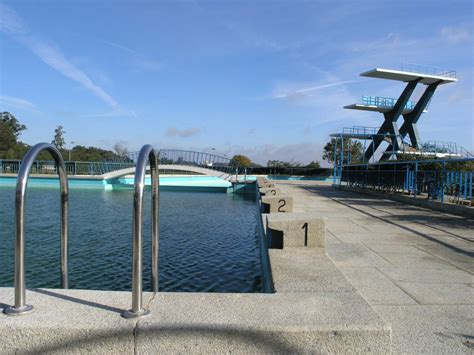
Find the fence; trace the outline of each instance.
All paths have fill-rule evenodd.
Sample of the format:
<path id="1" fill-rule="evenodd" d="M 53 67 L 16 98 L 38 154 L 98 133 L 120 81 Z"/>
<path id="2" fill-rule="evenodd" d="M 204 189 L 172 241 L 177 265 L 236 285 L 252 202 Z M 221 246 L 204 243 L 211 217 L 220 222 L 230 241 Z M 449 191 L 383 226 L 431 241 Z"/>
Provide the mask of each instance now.
<path id="1" fill-rule="evenodd" d="M 71 162 L 65 162 L 66 170 L 69 175 L 101 175 L 110 172 L 135 166 L 133 162 L 79 162 L 73 161 Z M 31 171 L 32 174 L 57 174 L 56 166 L 54 161 L 34 161 Z M 21 160 L 0 160 L 0 174 L 5 173 L 18 174 L 21 164 Z"/>
<path id="2" fill-rule="evenodd" d="M 466 204 L 473 204 L 473 175 L 474 159 L 465 159 L 458 161 L 427 161 L 391 162 L 372 164 L 346 165 L 342 167 L 340 183 L 374 190 L 411 195 L 415 198 L 422 198 Z"/>

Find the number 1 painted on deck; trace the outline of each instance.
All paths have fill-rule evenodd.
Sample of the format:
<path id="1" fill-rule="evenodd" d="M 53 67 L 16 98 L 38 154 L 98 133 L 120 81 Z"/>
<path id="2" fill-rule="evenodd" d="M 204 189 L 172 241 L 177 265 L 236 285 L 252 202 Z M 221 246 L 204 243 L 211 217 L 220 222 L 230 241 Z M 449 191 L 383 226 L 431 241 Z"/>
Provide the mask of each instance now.
<path id="1" fill-rule="evenodd" d="M 302 229 L 305 229 L 305 239 L 304 244 L 305 248 L 307 246 L 308 238 L 308 224 L 307 222 L 303 225 Z"/>

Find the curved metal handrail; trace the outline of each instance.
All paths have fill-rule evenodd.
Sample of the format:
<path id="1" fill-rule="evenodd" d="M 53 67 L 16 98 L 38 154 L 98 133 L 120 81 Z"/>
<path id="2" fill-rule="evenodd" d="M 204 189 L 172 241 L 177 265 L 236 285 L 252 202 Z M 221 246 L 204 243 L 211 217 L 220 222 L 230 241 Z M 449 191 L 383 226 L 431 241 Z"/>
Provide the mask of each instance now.
<path id="1" fill-rule="evenodd" d="M 123 318 L 135 318 L 144 316 L 150 314 L 149 310 L 143 308 L 142 301 L 142 261 L 143 257 L 142 252 L 143 230 L 143 197 L 145 185 L 145 177 L 148 160 L 150 162 L 152 193 L 152 291 L 156 293 L 158 290 L 158 249 L 159 245 L 158 241 L 159 237 L 159 179 L 158 158 L 152 146 L 147 144 L 140 150 L 135 171 L 134 191 L 133 230 L 133 243 L 132 286 L 132 308 L 122 313 Z"/>
<path id="2" fill-rule="evenodd" d="M 31 168 L 38 154 L 44 150 L 48 151 L 53 157 L 58 168 L 58 173 L 60 180 L 61 210 L 61 288 L 68 289 L 68 197 L 68 183 L 66 170 L 64 161 L 59 150 L 52 145 L 47 143 L 39 143 L 29 149 L 25 156 L 20 168 L 17 179 L 15 209 L 15 275 L 14 279 L 15 297 L 14 305 L 5 309 L 5 313 L 11 315 L 18 315 L 27 313 L 33 311 L 33 306 L 26 304 L 25 281 L 25 201 L 28 179 Z"/>

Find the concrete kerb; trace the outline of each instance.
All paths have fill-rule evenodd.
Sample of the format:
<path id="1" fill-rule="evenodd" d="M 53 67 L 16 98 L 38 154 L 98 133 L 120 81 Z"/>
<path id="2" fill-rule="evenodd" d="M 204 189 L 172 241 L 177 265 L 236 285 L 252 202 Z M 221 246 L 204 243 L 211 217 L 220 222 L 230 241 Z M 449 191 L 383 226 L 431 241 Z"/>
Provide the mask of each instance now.
<path id="1" fill-rule="evenodd" d="M 281 194 L 282 195 L 270 196 L 261 196 L 261 202 L 263 206 L 263 212 L 266 213 L 284 212 L 288 213 L 293 211 L 293 197 L 289 195 L 285 195 Z"/>
<path id="2" fill-rule="evenodd" d="M 270 245 L 281 244 L 281 248 L 294 247 L 325 248 L 326 226 L 326 218 L 310 213 L 274 213 L 266 215 L 266 226 L 270 241 Z"/>
<path id="3" fill-rule="evenodd" d="M 268 188 L 260 188 L 259 191 L 261 195 L 265 196 L 278 195 L 282 194 L 281 189 L 274 187 L 270 187 Z"/>

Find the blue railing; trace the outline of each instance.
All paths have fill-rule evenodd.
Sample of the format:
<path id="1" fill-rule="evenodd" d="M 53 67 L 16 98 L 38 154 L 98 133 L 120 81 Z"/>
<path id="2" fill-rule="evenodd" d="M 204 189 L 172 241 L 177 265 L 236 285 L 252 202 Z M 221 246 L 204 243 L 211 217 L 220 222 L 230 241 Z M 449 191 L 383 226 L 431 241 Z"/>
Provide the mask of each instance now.
<path id="1" fill-rule="evenodd" d="M 378 133 L 379 127 L 374 127 L 358 126 L 354 126 L 352 127 L 344 127 L 343 130 L 343 134 L 366 135 L 374 135 Z"/>
<path id="2" fill-rule="evenodd" d="M 380 96 L 364 96 L 366 95 L 362 96 L 362 103 L 363 105 L 380 107 L 387 108 L 393 108 L 397 102 L 399 100 L 395 98 L 384 97 Z M 405 109 L 410 110 L 411 110 L 415 107 L 416 103 L 416 102 L 412 101 L 408 101 L 405 106 Z"/>
<path id="3" fill-rule="evenodd" d="M 447 202 L 466 204 L 474 206 L 473 185 L 474 172 L 472 168 L 473 159 L 446 159 L 444 160 L 420 161 L 386 162 L 374 164 L 368 164 L 346 165 L 341 168 L 340 183 L 363 188 L 410 195 L 414 198 L 422 198 Z"/>
<path id="4" fill-rule="evenodd" d="M 401 71 L 422 74 L 438 76 L 450 78 L 456 78 L 457 74 L 455 70 L 450 70 L 438 67 L 423 65 L 411 63 L 401 63 Z"/>
<path id="5" fill-rule="evenodd" d="M 93 162 L 67 161 L 65 164 L 68 175 L 101 175 L 110 172 L 135 166 L 133 162 Z M 31 174 L 51 174 L 53 175 L 57 174 L 57 169 L 54 161 L 35 161 L 31 169 Z M 19 172 L 21 164 L 21 160 L 0 160 L 0 174 L 16 174 Z"/>

